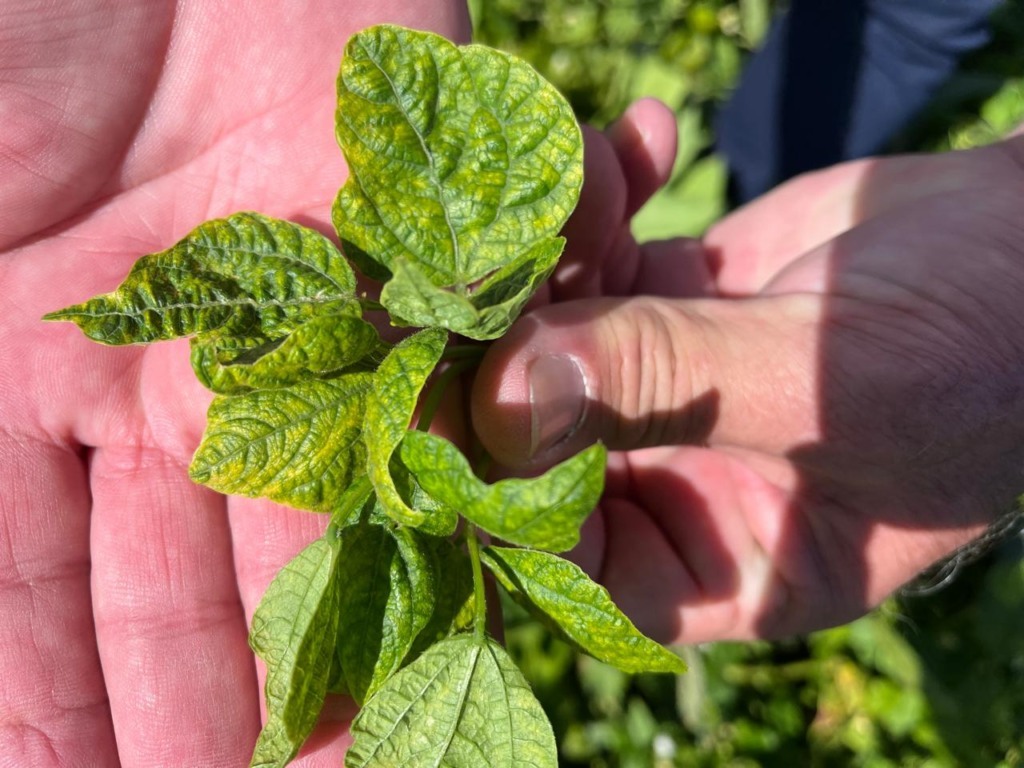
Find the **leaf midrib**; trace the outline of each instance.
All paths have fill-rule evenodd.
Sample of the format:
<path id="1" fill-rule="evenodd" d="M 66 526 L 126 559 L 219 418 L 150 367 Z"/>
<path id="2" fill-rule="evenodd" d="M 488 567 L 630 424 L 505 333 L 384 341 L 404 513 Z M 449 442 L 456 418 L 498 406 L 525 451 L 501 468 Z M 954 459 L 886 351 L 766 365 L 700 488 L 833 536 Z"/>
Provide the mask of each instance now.
<path id="1" fill-rule="evenodd" d="M 329 297 L 311 297 L 284 301 L 280 300 L 260 301 L 253 299 L 242 299 L 211 302 L 186 302 L 148 306 L 135 311 L 114 310 L 93 312 L 83 311 L 66 311 L 59 313 L 63 317 L 88 317 L 93 318 L 115 316 L 121 316 L 135 318 L 149 312 L 161 312 L 180 309 L 204 309 L 222 307 L 244 306 L 265 307 L 289 307 L 305 305 L 317 305 L 337 301 L 339 297 Z"/>
<path id="2" fill-rule="evenodd" d="M 444 742 L 443 748 L 439 750 L 437 762 L 436 761 L 433 768 L 438 768 L 442 760 L 447 754 L 464 712 L 472 679 L 479 661 L 481 648 L 480 644 L 472 643 L 472 654 L 460 692 L 460 700 L 448 734 Z"/>
<path id="3" fill-rule="evenodd" d="M 213 473 L 213 469 L 221 467 L 224 463 L 239 456 L 252 444 L 265 441 L 288 429 L 313 420 L 316 416 L 333 408 L 338 408 L 347 395 L 352 395 L 350 390 L 344 395 L 340 395 L 322 406 L 315 406 L 304 412 L 302 416 L 275 427 L 253 439 L 248 439 L 245 435 L 241 435 L 245 442 L 242 447 L 223 455 L 221 459 L 214 463 L 209 464 L 211 476 Z M 336 453 L 349 448 L 362 438 L 361 428 L 355 439 L 341 447 Z M 277 479 L 279 473 L 275 473 L 271 480 Z M 335 393 L 339 392 L 340 387 L 332 389 Z M 297 398 L 302 399 L 298 394 L 292 392 Z M 251 419 L 250 415 L 239 418 Z M 326 382 L 317 382 L 317 383 L 325 386 Z M 304 400 L 305 404 L 310 404 L 308 400 Z M 227 422 L 240 420 L 236 418 Z"/>
<path id="4" fill-rule="evenodd" d="M 458 238 L 453 225 L 444 192 L 444 188 L 438 175 L 433 155 L 426 142 L 425 138 L 419 131 L 407 112 L 394 82 L 382 65 L 360 39 L 360 44 L 366 57 L 371 61 L 385 79 L 392 91 L 397 107 L 416 137 L 427 160 L 431 179 L 437 192 L 438 201 L 444 214 L 445 220 L 453 250 L 454 270 L 457 280 L 457 287 L 461 293 L 465 291 L 464 278 L 465 270 L 462 259 Z M 439 83 L 440 79 L 436 60 L 430 54 L 430 60 Z"/>
<path id="5" fill-rule="evenodd" d="M 384 734 L 378 738 L 366 759 L 354 768 L 364 768 L 374 758 L 381 748 L 392 736 L 398 727 L 406 718 L 416 703 L 422 700 L 424 694 L 437 680 L 446 669 L 459 660 L 458 656 L 451 655 L 445 661 L 422 685 L 398 716 L 394 718 L 390 729 Z M 443 757 L 454 736 L 458 718 L 454 718 L 451 733 L 445 743 L 445 749 L 440 756 Z M 459 715 L 463 711 L 468 690 L 468 686 L 464 686 L 462 697 L 459 707 Z M 471 675 L 474 668 L 476 659 L 474 658 L 467 669 Z M 477 653 L 478 659 L 480 647 L 474 643 L 473 648 Z M 441 763 L 435 763 L 435 768 Z"/>

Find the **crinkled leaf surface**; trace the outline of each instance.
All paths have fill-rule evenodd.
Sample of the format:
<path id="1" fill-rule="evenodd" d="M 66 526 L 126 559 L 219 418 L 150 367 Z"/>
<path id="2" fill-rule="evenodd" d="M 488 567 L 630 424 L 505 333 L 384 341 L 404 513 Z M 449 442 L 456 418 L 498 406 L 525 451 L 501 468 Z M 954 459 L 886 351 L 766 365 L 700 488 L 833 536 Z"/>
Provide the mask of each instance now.
<path id="1" fill-rule="evenodd" d="M 545 552 L 491 546 L 483 549 L 483 561 L 511 595 L 533 613 L 555 628 L 567 639 L 587 654 L 630 673 L 649 672 L 683 673 L 687 668 L 680 658 L 656 642 L 644 636 L 616 606 L 605 589 L 593 581 L 576 565 L 562 558 Z"/>
<path id="2" fill-rule="evenodd" d="M 339 608 L 341 617 L 338 633 L 338 654 L 348 690 L 356 701 L 361 703 L 375 692 L 385 680 L 397 670 L 407 655 L 416 637 L 429 621 L 434 609 L 434 572 L 422 535 L 411 529 L 391 529 L 369 523 L 344 528 L 341 532 L 342 550 L 339 578 L 343 590 Z"/>
<path id="3" fill-rule="evenodd" d="M 241 213 L 204 223 L 170 249 L 138 259 L 122 284 L 113 292 L 47 315 L 45 319 L 74 321 L 89 338 L 108 344 L 144 343 L 214 331 L 241 336 L 273 338 L 317 312 L 354 302 L 355 279 L 350 267 L 332 243 L 317 231 L 253 213 Z"/>
<path id="4" fill-rule="evenodd" d="M 432 497 L 449 506 L 492 535 L 513 543 L 557 552 L 570 549 L 578 542 L 580 525 L 597 504 L 603 489 L 606 452 L 602 445 L 596 444 L 554 467 L 539 477 L 528 479 L 510 479 L 488 484 L 477 478 L 463 454 L 450 442 L 438 436 L 420 432 L 409 432 L 402 443 L 401 458 L 423 487 Z"/>
<path id="5" fill-rule="evenodd" d="M 391 468 L 392 457 L 406 432 L 414 413 L 419 396 L 426 380 L 439 361 L 447 340 L 447 332 L 437 329 L 427 329 L 403 340 L 392 349 L 373 375 L 373 389 L 366 401 L 364 438 L 366 442 L 368 474 L 383 508 L 390 517 L 400 523 L 420 528 L 439 535 L 447 535 L 454 530 L 456 519 L 452 512 L 444 508 L 425 510 L 414 509 L 396 487 Z"/>
<path id="6" fill-rule="evenodd" d="M 365 513 L 372 509 L 376 502 L 372 487 L 366 475 L 361 475 L 352 482 L 340 496 L 331 514 L 331 525 L 336 535 L 340 535 L 340 530 L 348 526 L 367 520 L 371 516 Z"/>
<path id="7" fill-rule="evenodd" d="M 392 321 L 411 326 L 426 327 L 442 327 L 457 333 L 470 335 L 479 322 L 479 314 L 470 299 L 460 293 L 434 285 L 420 269 L 406 258 L 400 257 L 392 265 L 393 277 L 384 287 L 381 294 L 381 300 L 388 309 Z"/>
<path id="8" fill-rule="evenodd" d="M 338 540 L 318 539 L 308 546 L 278 573 L 269 586 L 253 617 L 249 644 L 267 666 L 265 690 L 268 718 L 257 742 L 251 766 L 284 766 L 293 758 L 315 725 L 325 698 L 338 628 L 340 584 L 335 574 L 339 553 Z"/>
<path id="9" fill-rule="evenodd" d="M 376 329 L 358 316 L 340 313 L 330 313 L 315 317 L 301 324 L 285 337 L 273 340 L 227 338 L 221 339 L 212 334 L 193 338 L 191 358 L 194 370 L 201 383 L 217 393 L 236 394 L 263 388 L 281 387 L 326 376 L 371 357 L 382 345 Z"/>
<path id="10" fill-rule="evenodd" d="M 212 332 L 191 337 L 190 343 L 190 362 L 194 373 L 201 384 L 208 389 L 219 394 L 241 394 L 258 388 L 245 383 L 245 370 L 236 370 L 229 364 L 235 359 L 269 350 L 282 341 L 284 337 L 273 340 L 263 336 L 239 336 L 228 333 Z"/>
<path id="11" fill-rule="evenodd" d="M 332 217 L 347 252 L 367 274 L 383 280 L 391 276 L 399 259 L 407 259 L 433 286 L 450 288 L 465 298 L 471 286 L 557 234 L 577 202 L 582 179 L 582 138 L 569 104 L 527 64 L 507 54 L 480 46 L 459 47 L 433 34 L 383 25 L 364 30 L 349 40 L 338 80 L 337 136 L 349 165 L 350 177 L 336 199 Z M 462 317 L 454 298 L 452 310 L 442 311 L 445 294 L 434 294 L 426 305 L 442 320 L 449 313 Z M 404 310 L 408 312 L 407 290 L 403 289 Z M 396 311 L 407 322 L 415 324 L 414 318 Z"/>
<path id="12" fill-rule="evenodd" d="M 449 539 L 429 536 L 421 537 L 433 567 L 435 600 L 433 613 L 414 644 L 410 655 L 416 657 L 434 643 L 444 638 L 472 628 L 474 618 L 474 597 L 472 567 L 468 556 L 463 548 L 455 545 Z"/>
<path id="13" fill-rule="evenodd" d="M 553 272 L 564 247 L 564 238 L 554 238 L 542 242 L 524 253 L 504 268 L 488 277 L 472 295 L 471 299 L 479 314 L 479 321 L 473 330 L 464 334 L 479 339 L 494 339 L 504 334 L 539 287 Z"/>
<path id="14" fill-rule="evenodd" d="M 466 296 L 452 289 L 435 286 L 420 269 L 405 258 L 398 258 L 392 266 L 393 276 L 382 291 L 381 300 L 387 307 L 394 321 L 413 326 L 444 328 L 478 340 L 492 339 L 501 336 L 518 316 L 525 304 L 554 269 L 564 246 L 563 238 L 552 238 L 542 242 L 487 278 L 478 289 Z"/>
<path id="15" fill-rule="evenodd" d="M 557 750 L 551 726 L 521 673 L 502 647 L 488 638 L 479 640 L 471 635 L 460 635 L 437 644 L 389 680 L 365 706 L 351 725 L 354 741 L 345 759 L 346 768 L 421 768 L 443 766 L 451 768 L 556 768 Z"/>
<path id="16" fill-rule="evenodd" d="M 366 451 L 362 437 L 364 411 L 372 383 L 372 373 L 348 373 L 334 379 L 309 381 L 286 388 L 259 390 L 239 396 L 216 396 L 208 411 L 206 432 L 190 466 L 190 477 L 221 492 L 265 497 L 296 508 L 330 513 L 356 479 L 366 472 Z"/>

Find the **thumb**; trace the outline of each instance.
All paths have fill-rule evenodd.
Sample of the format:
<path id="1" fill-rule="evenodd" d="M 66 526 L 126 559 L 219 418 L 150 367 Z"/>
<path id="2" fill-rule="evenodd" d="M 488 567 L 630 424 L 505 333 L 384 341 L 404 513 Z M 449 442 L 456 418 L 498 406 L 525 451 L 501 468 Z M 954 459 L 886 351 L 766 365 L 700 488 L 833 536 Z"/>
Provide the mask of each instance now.
<path id="1" fill-rule="evenodd" d="M 474 383 L 471 404 L 474 427 L 484 445 L 499 462 L 512 466 L 560 460 L 599 440 L 613 450 L 691 443 L 730 443 L 755 449 L 778 451 L 814 438 L 816 409 L 813 403 L 816 301 L 807 297 L 782 296 L 739 300 L 680 300 L 646 297 L 576 301 L 546 307 L 527 316 L 488 350 Z"/>

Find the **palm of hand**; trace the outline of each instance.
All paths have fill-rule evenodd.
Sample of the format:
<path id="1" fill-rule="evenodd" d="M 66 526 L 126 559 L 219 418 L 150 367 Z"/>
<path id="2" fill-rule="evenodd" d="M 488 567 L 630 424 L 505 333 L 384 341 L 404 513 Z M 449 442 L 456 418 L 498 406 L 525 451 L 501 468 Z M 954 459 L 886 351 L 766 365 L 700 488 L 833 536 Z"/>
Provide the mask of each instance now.
<path id="1" fill-rule="evenodd" d="M 113 288 L 139 255 L 165 248 L 203 220 L 249 209 L 321 225 L 346 171 L 333 139 L 333 83 L 344 42 L 358 28 L 390 18 L 412 26 L 433 26 L 454 39 L 466 32 L 459 12 L 432 9 L 398 12 L 399 2 L 353 10 L 352 4 L 312 3 L 248 11 L 238 4 L 79 4 L 0 23 L 0 68 L 14 73 L 0 103 L 17 121 L 0 148 L 0 166 L 7 181 L 0 191 L 0 254 L 0 345 L 5 363 L 0 379 L 0 509 L 6 532 L 0 560 L 0 611 L 13 619 L 0 628 L 9 752 L 17 765 L 45 765 L 86 760 L 91 764 L 234 765 L 247 763 L 260 723 L 257 669 L 246 643 L 246 623 L 274 572 L 322 529 L 324 520 L 257 501 L 221 497 L 191 484 L 183 471 L 199 438 L 208 397 L 187 370 L 187 351 L 179 344 L 99 350 L 70 328 L 42 325 L 41 314 Z M 326 723 L 313 738 L 303 765 L 340 764 L 346 729 Z M 352 713 L 340 704 L 324 718 L 344 721 Z"/>

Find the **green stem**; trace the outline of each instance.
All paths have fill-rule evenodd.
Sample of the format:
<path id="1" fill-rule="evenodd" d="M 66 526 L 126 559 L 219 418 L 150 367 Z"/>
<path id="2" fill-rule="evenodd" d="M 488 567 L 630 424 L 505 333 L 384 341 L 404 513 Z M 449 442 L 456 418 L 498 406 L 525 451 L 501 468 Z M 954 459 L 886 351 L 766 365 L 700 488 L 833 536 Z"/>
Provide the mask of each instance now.
<path id="1" fill-rule="evenodd" d="M 467 522 L 466 529 L 466 540 L 472 567 L 474 591 L 474 634 L 477 640 L 482 642 L 485 636 L 486 620 L 486 603 L 485 588 L 480 553 L 480 544 L 475 525 Z"/>
<path id="2" fill-rule="evenodd" d="M 444 392 L 454 378 L 478 364 L 476 359 L 464 358 L 454 362 L 440 374 L 424 398 L 416 428 L 421 431 L 428 431 L 431 423 L 440 405 Z"/>
<path id="3" fill-rule="evenodd" d="M 364 311 L 376 311 L 385 312 L 388 310 L 381 303 L 373 299 L 368 298 L 364 296 L 359 298 L 358 300 L 361 307 Z"/>

